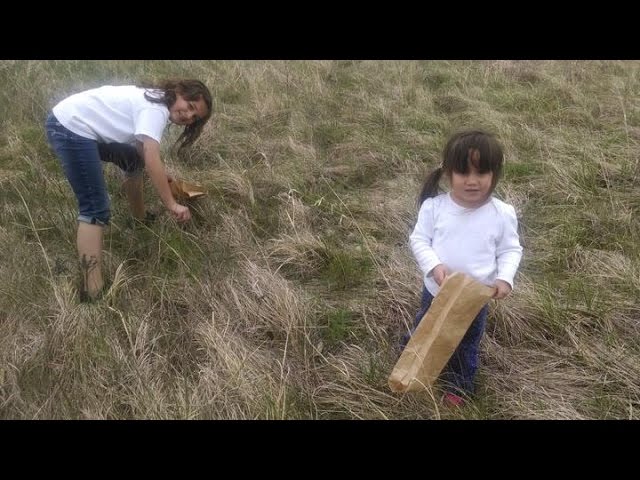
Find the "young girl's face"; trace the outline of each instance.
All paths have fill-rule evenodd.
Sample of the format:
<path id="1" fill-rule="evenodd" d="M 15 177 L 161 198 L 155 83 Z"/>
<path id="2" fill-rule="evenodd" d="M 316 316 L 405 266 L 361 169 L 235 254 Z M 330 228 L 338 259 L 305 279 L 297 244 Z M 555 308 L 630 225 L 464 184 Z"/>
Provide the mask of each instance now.
<path id="1" fill-rule="evenodd" d="M 492 188 L 493 172 L 489 171 L 481 174 L 478 169 L 469 161 L 468 173 L 464 174 L 453 171 L 450 178 L 451 190 L 451 196 L 456 203 L 466 208 L 476 208 L 484 204 L 490 196 Z"/>
<path id="2" fill-rule="evenodd" d="M 176 92 L 176 101 L 169 109 L 171 122 L 178 125 L 190 125 L 199 119 L 205 117 L 208 111 L 205 101 L 201 96 L 197 101 L 191 100 L 187 100 L 180 94 Z"/>

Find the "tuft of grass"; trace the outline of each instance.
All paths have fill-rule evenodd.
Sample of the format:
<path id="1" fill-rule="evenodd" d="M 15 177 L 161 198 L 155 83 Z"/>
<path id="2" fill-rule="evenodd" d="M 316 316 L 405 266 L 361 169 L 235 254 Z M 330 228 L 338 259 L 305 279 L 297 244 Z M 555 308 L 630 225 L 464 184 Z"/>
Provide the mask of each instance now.
<path id="1" fill-rule="evenodd" d="M 355 287 L 362 284 L 367 281 L 368 275 L 371 271 L 373 265 L 371 261 L 367 256 L 350 254 L 346 252 L 334 250 L 327 251 L 327 258 L 326 263 L 320 273 L 320 279 L 326 283 L 329 289 L 334 290 L 343 290 Z"/>
<path id="2" fill-rule="evenodd" d="M 352 322 L 352 314 L 350 311 L 343 309 L 336 309 L 338 310 L 328 312 L 326 319 L 327 324 L 322 336 L 328 345 L 334 346 L 347 339 L 350 333 L 350 329 Z"/>

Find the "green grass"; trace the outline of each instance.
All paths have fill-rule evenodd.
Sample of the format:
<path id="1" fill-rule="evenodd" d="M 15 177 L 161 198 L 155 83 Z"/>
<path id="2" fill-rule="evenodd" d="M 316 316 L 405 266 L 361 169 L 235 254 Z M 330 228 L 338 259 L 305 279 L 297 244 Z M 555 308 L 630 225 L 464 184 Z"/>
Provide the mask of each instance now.
<path id="1" fill-rule="evenodd" d="M 332 290 L 344 290 L 358 286 L 366 282 L 372 269 L 372 262 L 368 257 L 358 253 L 354 254 L 341 251 L 335 251 L 331 250 L 328 254 L 327 262 L 320 274 L 320 280 L 326 282 L 327 286 Z"/>
<path id="2" fill-rule="evenodd" d="M 352 314 L 349 310 L 339 309 L 328 313 L 326 319 L 327 323 L 326 327 L 323 331 L 323 337 L 329 346 L 334 346 L 343 341 L 347 340 L 348 337 L 351 330 L 352 318 Z"/>

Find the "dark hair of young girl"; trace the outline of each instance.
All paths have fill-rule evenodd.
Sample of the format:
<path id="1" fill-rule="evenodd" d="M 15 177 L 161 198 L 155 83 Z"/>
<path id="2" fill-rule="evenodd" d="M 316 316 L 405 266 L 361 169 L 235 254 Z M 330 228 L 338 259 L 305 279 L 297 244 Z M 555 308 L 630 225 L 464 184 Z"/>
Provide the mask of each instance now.
<path id="1" fill-rule="evenodd" d="M 502 147 L 493 135 L 483 130 L 466 130 L 455 133 L 448 141 L 444 149 L 442 164 L 428 174 L 423 184 L 418 200 L 418 209 L 426 199 L 437 196 L 441 192 L 439 184 L 443 173 L 450 177 L 452 173 L 467 174 L 471 163 L 481 173 L 493 172 L 491 191 L 492 193 L 502 173 L 504 155 Z"/>
<path id="2" fill-rule="evenodd" d="M 186 101 L 197 101 L 202 97 L 207 107 L 207 115 L 191 124 L 186 126 L 176 141 L 176 145 L 178 145 L 178 152 L 194 143 L 201 133 L 204 126 L 212 114 L 212 97 L 210 92 L 206 85 L 199 80 L 187 79 L 168 79 L 157 83 L 143 82 L 140 86 L 149 90 L 145 94 L 145 98 L 151 102 L 164 104 L 170 109 L 176 101 L 176 94 L 180 94 Z"/>

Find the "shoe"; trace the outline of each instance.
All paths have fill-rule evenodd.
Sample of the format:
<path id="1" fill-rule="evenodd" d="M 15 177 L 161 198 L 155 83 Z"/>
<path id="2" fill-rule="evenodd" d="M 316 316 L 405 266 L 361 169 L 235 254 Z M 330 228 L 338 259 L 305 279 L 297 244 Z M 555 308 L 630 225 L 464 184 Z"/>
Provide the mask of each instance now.
<path id="1" fill-rule="evenodd" d="M 111 287 L 111 281 L 103 285 L 103 286 L 94 297 L 89 296 L 88 291 L 83 288 L 79 288 L 79 299 L 80 303 L 89 303 L 89 304 L 98 302 L 102 300 L 107 293 Z"/>
<path id="2" fill-rule="evenodd" d="M 103 288 L 95 297 L 91 297 L 86 290 L 81 290 L 80 293 L 79 297 L 80 303 L 89 303 L 89 304 L 98 302 L 102 299 L 104 294 L 105 294 L 105 290 Z"/>
<path id="3" fill-rule="evenodd" d="M 458 408 L 463 406 L 465 402 L 463 398 L 451 392 L 448 392 L 443 395 L 442 402 L 444 406 L 451 407 L 456 407 Z"/>
<path id="4" fill-rule="evenodd" d="M 148 227 L 152 225 L 156 222 L 158 218 L 158 214 L 147 210 L 145 214 L 144 218 L 140 219 L 132 216 L 128 217 L 125 221 L 125 225 L 129 228 L 135 229 L 142 228 L 145 226 Z"/>

